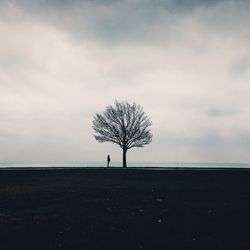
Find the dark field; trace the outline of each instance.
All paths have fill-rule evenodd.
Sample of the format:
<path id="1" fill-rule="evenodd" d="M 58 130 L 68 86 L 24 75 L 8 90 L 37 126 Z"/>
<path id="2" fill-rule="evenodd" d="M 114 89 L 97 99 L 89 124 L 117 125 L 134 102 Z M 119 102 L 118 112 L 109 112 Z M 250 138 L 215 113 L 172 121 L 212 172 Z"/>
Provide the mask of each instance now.
<path id="1" fill-rule="evenodd" d="M 0 250 L 15 249 L 35 250 L 58 249 L 114 249 L 118 250 L 143 249 L 177 249 L 182 250 L 189 249 L 210 250 L 214 249 L 223 250 L 237 249 L 238 250 L 250 250 L 250 170 L 162 170 L 112 169 L 84 169 L 58 170 L 0 170 Z"/>

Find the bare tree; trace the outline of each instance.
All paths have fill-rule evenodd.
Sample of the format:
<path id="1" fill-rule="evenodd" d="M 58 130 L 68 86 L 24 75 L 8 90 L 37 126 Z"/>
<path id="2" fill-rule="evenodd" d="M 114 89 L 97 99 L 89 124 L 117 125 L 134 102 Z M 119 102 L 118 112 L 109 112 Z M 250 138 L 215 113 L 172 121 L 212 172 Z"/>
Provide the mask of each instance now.
<path id="1" fill-rule="evenodd" d="M 104 142 L 111 142 L 117 144 L 122 148 L 123 152 L 123 167 L 127 167 L 126 158 L 126 154 L 128 149 L 135 147 L 142 147 L 152 141 L 152 135 L 150 131 L 151 122 L 144 112 L 142 107 L 134 103 L 132 105 L 127 102 L 121 102 L 115 101 L 114 106 L 107 106 L 105 110 L 102 114 L 97 113 L 94 117 L 93 124 L 93 128 L 95 132 L 94 136 L 97 141 L 101 143 Z"/>

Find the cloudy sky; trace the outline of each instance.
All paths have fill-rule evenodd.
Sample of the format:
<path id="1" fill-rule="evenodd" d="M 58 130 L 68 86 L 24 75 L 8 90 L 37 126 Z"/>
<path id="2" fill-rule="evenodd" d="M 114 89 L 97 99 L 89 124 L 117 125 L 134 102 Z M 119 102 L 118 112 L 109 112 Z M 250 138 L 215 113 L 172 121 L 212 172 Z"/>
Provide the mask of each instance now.
<path id="1" fill-rule="evenodd" d="M 92 124 L 93 114 L 101 111 L 115 100 L 124 100 L 141 104 L 152 121 L 153 142 L 142 149 L 132 149 L 128 154 L 128 161 L 227 162 L 250 162 L 250 1 L 244 0 L 93 0 L 0 0 L 0 160 L 59 161 L 103 161 L 109 153 L 113 161 L 121 161 L 121 151 L 118 146 L 108 143 L 97 143 L 93 137 Z"/>

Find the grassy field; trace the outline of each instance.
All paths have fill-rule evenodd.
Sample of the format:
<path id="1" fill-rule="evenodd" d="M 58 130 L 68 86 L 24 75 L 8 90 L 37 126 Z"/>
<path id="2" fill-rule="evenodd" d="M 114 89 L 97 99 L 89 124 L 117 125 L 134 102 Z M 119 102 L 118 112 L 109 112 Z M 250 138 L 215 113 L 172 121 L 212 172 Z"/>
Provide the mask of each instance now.
<path id="1" fill-rule="evenodd" d="M 52 170 L 0 170 L 0 250 L 16 249 L 35 250 L 58 249 L 114 249 L 118 250 L 143 249 L 156 250 L 154 249 L 181 250 L 189 249 L 210 250 L 214 249 L 223 250 L 250 250 L 250 170 L 167 170 L 121 169 L 56 169 Z"/>

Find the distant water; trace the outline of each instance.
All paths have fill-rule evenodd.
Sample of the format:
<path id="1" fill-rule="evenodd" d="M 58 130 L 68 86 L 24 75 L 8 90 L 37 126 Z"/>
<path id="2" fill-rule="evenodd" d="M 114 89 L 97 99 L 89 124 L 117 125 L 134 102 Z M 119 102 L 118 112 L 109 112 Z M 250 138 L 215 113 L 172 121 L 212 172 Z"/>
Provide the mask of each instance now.
<path id="1" fill-rule="evenodd" d="M 190 163 L 158 162 L 129 162 L 127 163 L 128 167 L 146 167 L 179 168 L 233 168 L 250 168 L 250 163 L 247 164 L 243 163 Z M 36 168 L 37 167 L 41 168 L 50 167 L 106 167 L 106 162 L 15 162 L 4 161 L 0 162 L 0 168 L 17 168 L 32 167 Z M 111 162 L 110 166 L 113 167 L 122 167 L 122 163 L 120 162 Z"/>

